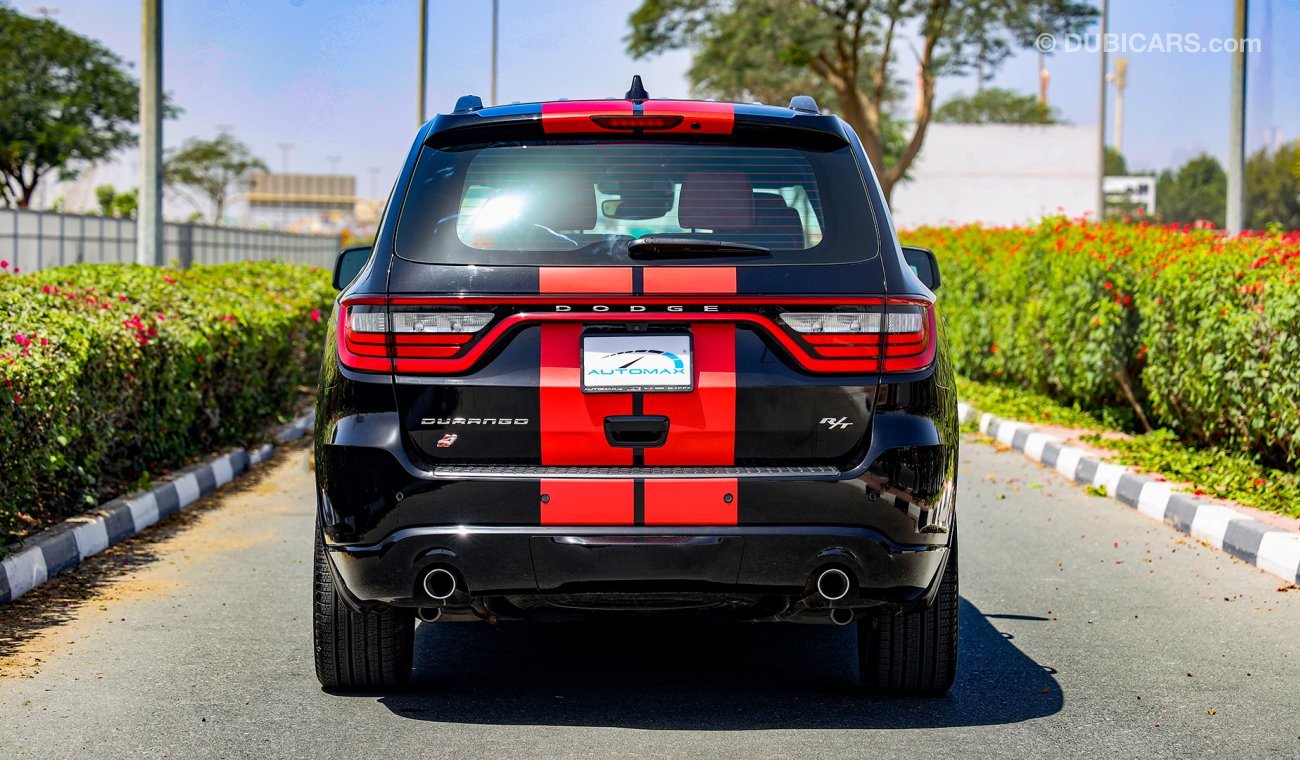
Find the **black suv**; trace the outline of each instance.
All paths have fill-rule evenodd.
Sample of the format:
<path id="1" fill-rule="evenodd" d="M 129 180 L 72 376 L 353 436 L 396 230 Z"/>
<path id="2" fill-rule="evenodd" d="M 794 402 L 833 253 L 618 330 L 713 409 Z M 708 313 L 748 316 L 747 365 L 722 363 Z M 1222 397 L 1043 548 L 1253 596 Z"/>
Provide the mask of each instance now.
<path id="1" fill-rule="evenodd" d="M 317 675 L 328 689 L 391 688 L 410 679 L 415 622 L 589 619 L 612 615 L 856 625 L 863 687 L 886 693 L 939 694 L 949 689 L 956 667 L 958 611 L 955 481 L 959 436 L 953 375 L 935 298 L 938 270 L 930 251 L 902 248 L 863 146 L 847 124 L 802 95 L 785 107 L 649 98 L 636 80 L 626 98 L 485 107 L 471 95 L 421 128 L 392 191 L 372 248 L 344 250 L 335 269 L 338 296 L 319 389 L 315 448 L 319 506 L 315 558 L 315 650 Z"/>

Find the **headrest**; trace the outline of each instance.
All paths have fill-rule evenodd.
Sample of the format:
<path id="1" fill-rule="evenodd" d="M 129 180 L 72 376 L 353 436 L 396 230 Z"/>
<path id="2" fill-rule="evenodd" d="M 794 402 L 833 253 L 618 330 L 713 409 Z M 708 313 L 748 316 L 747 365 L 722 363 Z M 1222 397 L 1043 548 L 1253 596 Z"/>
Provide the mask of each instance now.
<path id="1" fill-rule="evenodd" d="M 681 188 L 678 213 L 679 223 L 683 228 L 735 229 L 752 227 L 754 219 L 754 195 L 752 186 L 747 175 L 741 172 L 719 172 L 699 172 L 687 174 Z"/>
<path id="2" fill-rule="evenodd" d="M 533 187 L 528 210 L 524 216 L 529 222 L 556 230 L 571 231 L 592 229 L 596 224 L 596 197 L 593 183 L 590 178 L 557 178 L 538 183 Z"/>

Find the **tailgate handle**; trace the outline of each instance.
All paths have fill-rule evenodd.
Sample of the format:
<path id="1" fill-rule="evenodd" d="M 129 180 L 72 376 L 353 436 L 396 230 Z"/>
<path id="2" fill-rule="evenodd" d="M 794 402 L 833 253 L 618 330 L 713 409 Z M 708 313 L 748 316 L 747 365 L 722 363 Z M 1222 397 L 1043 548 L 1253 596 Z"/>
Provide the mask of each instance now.
<path id="1" fill-rule="evenodd" d="M 669 418 L 662 415 L 623 415 L 619 416 L 607 416 L 604 421 L 604 429 L 609 446 L 620 447 L 650 448 L 662 446 L 666 441 L 669 430 Z"/>

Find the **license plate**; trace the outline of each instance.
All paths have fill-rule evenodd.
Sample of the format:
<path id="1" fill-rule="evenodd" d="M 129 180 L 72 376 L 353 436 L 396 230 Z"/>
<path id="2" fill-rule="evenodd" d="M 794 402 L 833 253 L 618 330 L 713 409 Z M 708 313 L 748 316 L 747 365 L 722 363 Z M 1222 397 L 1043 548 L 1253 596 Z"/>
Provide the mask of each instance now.
<path id="1" fill-rule="evenodd" d="M 585 334 L 582 339 L 582 389 L 586 392 L 657 392 L 690 391 L 694 388 L 694 373 L 691 336 L 687 333 L 635 334 Z"/>

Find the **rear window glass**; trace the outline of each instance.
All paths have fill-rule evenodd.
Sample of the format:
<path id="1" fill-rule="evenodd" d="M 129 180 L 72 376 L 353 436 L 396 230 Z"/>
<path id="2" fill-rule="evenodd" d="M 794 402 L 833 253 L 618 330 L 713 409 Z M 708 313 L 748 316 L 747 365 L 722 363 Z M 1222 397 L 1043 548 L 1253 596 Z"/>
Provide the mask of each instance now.
<path id="1" fill-rule="evenodd" d="M 397 232 L 397 255 L 429 263 L 628 265 L 627 244 L 649 235 L 707 239 L 761 246 L 773 253 L 734 264 L 835 263 L 873 258 L 879 247 L 874 217 L 849 147 L 819 150 L 721 144 L 605 141 L 601 142 L 519 142 L 423 149 L 402 209 Z"/>

